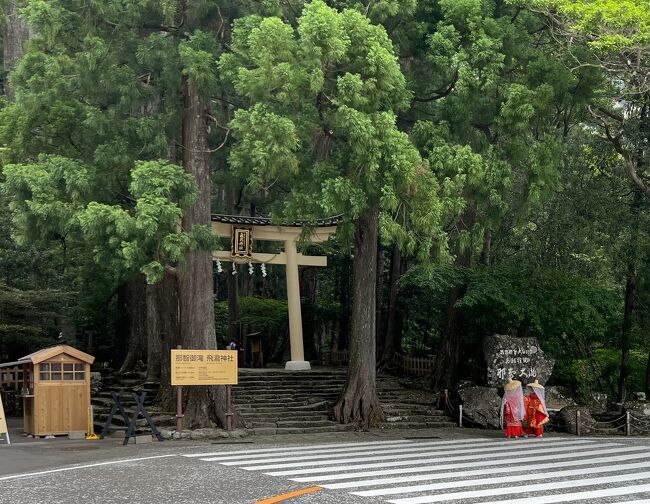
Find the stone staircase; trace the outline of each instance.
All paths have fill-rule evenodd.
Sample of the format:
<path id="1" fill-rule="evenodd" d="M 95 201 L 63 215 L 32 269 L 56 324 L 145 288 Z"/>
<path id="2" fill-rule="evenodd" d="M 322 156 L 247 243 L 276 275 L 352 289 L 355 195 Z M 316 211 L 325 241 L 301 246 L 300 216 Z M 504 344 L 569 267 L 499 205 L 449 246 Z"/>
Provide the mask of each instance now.
<path id="1" fill-rule="evenodd" d="M 145 383 L 145 372 L 133 372 L 103 377 L 101 389 L 92 395 L 91 401 L 94 411 L 94 420 L 95 432 L 99 435 L 103 426 L 109 415 L 114 402 L 111 392 L 117 392 L 130 398 L 132 392 L 146 392 L 145 401 L 145 406 L 155 425 L 159 428 L 172 428 L 175 424 L 175 418 L 172 413 L 161 411 L 156 402 L 156 398 L 159 388 L 159 383 Z M 118 432 L 120 436 L 128 429 L 118 409 L 109 428 L 109 433 Z M 145 419 L 140 415 L 136 423 L 136 433 L 141 434 L 150 432 Z M 129 400 L 122 404 L 128 416 L 132 417 L 135 410 L 134 400 Z"/>
<path id="2" fill-rule="evenodd" d="M 456 423 L 443 411 L 438 409 L 436 397 L 429 391 L 417 389 L 405 388 L 397 377 L 381 375 L 377 379 L 377 386 L 379 398 L 385 414 L 385 421 L 381 428 L 399 428 L 412 429 L 435 428 L 447 428 L 456 427 Z"/>
<path id="3" fill-rule="evenodd" d="M 277 434 L 335 432 L 354 429 L 354 425 L 342 425 L 329 420 L 329 411 L 339 395 L 345 381 L 345 374 L 315 369 L 308 372 L 295 372 L 279 370 L 239 369 L 239 384 L 233 387 L 233 403 L 246 429 L 257 435 Z"/>
<path id="4" fill-rule="evenodd" d="M 239 370 L 239 384 L 233 386 L 233 408 L 244 428 L 253 434 L 262 435 L 333 432 L 356 430 L 356 425 L 343 425 L 330 420 L 330 410 L 340 395 L 346 380 L 346 368 L 316 368 L 310 371 L 286 371 L 282 369 L 244 369 Z M 443 428 L 454 427 L 455 423 L 443 412 L 436 408 L 436 399 L 430 392 L 405 387 L 399 378 L 381 374 L 377 379 L 378 394 L 387 420 L 378 427 L 385 429 L 396 429 Z M 158 383 L 145 383 L 145 372 L 132 372 L 104 377 L 101 389 L 93 395 L 95 431 L 99 434 L 113 404 L 111 392 L 129 393 L 133 391 L 146 391 L 145 407 L 159 429 L 175 429 L 174 412 L 162 412 L 155 402 L 159 387 Z M 108 431 L 121 436 L 127 427 L 118 412 Z M 137 420 L 138 433 L 149 432 L 144 418 Z M 132 401 L 124 405 L 128 415 L 132 416 L 134 408 Z"/>
<path id="5" fill-rule="evenodd" d="M 240 369 L 239 384 L 233 387 L 233 402 L 246 428 L 255 434 L 315 433 L 354 430 L 355 425 L 342 425 L 331 420 L 329 416 L 330 410 L 342 391 L 346 375 L 345 369 L 317 368 L 308 372 L 295 372 L 280 370 L 258 370 Z M 425 392 L 403 388 L 396 377 L 378 377 L 378 392 L 387 420 L 380 428 L 432 428 L 455 427 L 454 423 L 441 411 L 435 409 L 435 399 Z"/>

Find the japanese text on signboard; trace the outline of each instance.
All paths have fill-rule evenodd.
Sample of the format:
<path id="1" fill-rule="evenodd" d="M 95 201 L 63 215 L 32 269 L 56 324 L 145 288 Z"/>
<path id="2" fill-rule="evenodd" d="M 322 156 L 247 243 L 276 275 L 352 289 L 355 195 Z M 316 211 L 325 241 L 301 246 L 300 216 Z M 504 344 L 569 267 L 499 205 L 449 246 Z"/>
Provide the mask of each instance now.
<path id="1" fill-rule="evenodd" d="M 237 384 L 237 351 L 233 350 L 172 350 L 171 361 L 171 385 L 220 385 Z"/>

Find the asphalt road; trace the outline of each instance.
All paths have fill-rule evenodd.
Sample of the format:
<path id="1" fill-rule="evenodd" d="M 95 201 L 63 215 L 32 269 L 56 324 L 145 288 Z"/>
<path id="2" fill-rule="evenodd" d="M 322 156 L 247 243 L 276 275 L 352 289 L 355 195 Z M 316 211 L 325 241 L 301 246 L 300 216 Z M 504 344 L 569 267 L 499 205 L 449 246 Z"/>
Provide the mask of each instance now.
<path id="1" fill-rule="evenodd" d="M 360 434 L 318 439 L 305 443 L 305 438 L 279 437 L 245 443 L 218 443 L 166 442 L 122 447 L 118 440 L 72 442 L 55 440 L 0 446 L 0 503 L 14 504 L 61 503 L 208 503 L 249 504 L 292 492 L 310 492 L 290 498 L 285 502 L 304 504 L 392 502 L 397 504 L 458 503 L 546 504 L 552 502 L 611 503 L 650 503 L 650 440 L 639 438 L 590 439 L 567 436 L 510 441 L 479 431 L 457 431 L 443 439 L 403 439 L 418 433 L 399 432 L 386 435 Z"/>

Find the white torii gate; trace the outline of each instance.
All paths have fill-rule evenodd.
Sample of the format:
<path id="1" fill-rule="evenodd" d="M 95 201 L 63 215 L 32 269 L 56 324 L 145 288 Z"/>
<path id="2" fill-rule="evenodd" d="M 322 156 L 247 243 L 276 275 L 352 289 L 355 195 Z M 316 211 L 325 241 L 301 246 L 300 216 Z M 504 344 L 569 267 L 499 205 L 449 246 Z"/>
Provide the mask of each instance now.
<path id="1" fill-rule="evenodd" d="M 302 232 L 302 222 L 291 226 L 282 226 L 272 225 L 269 218 L 220 215 L 212 214 L 212 232 L 221 237 L 229 237 L 233 240 L 231 251 L 221 250 L 213 252 L 213 260 L 232 261 L 236 263 L 246 263 L 251 262 L 286 266 L 286 273 L 291 359 L 284 367 L 288 370 L 311 370 L 310 362 L 305 361 L 303 339 L 298 266 L 312 266 L 323 267 L 327 266 L 327 256 L 306 256 L 297 252 L 296 244 Z M 313 243 L 325 242 L 336 230 L 337 218 L 316 221 L 314 231 L 307 240 Z M 252 240 L 284 242 L 284 251 L 276 254 L 252 252 Z"/>

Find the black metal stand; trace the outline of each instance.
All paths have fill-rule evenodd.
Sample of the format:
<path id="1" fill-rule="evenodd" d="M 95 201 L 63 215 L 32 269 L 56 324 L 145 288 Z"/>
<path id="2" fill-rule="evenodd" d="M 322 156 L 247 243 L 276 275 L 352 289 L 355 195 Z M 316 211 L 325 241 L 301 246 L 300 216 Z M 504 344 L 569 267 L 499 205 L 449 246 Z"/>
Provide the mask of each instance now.
<path id="1" fill-rule="evenodd" d="M 114 402 L 111 411 L 107 419 L 102 428 L 100 439 L 104 439 L 110 425 L 115 415 L 118 411 L 122 417 L 127 428 L 124 440 L 123 445 L 127 445 L 131 437 L 136 437 L 136 425 L 139 415 L 142 414 L 152 431 L 152 433 L 159 441 L 163 441 L 162 437 L 145 407 L 144 404 L 146 392 L 138 393 L 134 392 L 131 397 L 127 396 L 120 397 L 118 393 L 112 391 L 112 395 Z M 130 419 L 121 403 L 125 400 L 129 401 L 134 400 L 136 407 L 133 415 Z"/>

